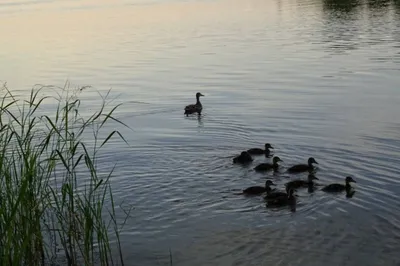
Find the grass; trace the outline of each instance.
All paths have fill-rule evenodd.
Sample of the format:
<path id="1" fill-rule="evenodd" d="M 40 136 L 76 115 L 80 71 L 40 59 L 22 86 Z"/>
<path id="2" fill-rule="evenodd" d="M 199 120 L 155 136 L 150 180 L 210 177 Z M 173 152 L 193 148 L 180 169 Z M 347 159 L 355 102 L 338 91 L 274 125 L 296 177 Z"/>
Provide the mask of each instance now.
<path id="1" fill-rule="evenodd" d="M 104 133 L 105 125 L 111 122 L 125 125 L 112 115 L 119 106 L 110 107 L 107 101 L 109 92 L 104 96 L 100 95 L 101 103 L 98 110 L 86 116 L 81 114 L 79 94 L 86 88 L 72 90 L 68 88 L 44 87 L 33 88 L 28 99 L 17 98 L 4 84 L 1 90 L 0 115 L 0 265 L 38 265 L 51 264 L 60 259 L 69 265 L 124 265 L 120 240 L 120 232 L 131 210 L 124 211 L 126 215 L 118 221 L 110 181 L 114 168 L 104 174 L 98 170 L 98 153 L 112 138 L 117 137 L 125 141 L 122 135 L 117 131 Z M 43 113 L 43 106 L 48 108 Z M 47 110 L 52 106 L 54 110 Z"/>

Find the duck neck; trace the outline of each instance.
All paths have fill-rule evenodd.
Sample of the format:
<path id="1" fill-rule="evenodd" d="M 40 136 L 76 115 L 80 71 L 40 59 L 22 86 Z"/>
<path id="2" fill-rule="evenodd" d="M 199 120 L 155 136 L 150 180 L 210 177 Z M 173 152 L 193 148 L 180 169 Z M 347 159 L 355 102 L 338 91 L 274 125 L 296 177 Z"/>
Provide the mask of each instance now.
<path id="1" fill-rule="evenodd" d="M 350 190 L 351 188 L 351 186 L 349 182 L 346 182 L 346 186 L 345 184 L 346 188 L 346 190 Z"/>
<path id="2" fill-rule="evenodd" d="M 196 96 L 196 102 L 197 106 L 199 104 L 201 104 L 199 98 L 200 100 L 200 96 Z"/>

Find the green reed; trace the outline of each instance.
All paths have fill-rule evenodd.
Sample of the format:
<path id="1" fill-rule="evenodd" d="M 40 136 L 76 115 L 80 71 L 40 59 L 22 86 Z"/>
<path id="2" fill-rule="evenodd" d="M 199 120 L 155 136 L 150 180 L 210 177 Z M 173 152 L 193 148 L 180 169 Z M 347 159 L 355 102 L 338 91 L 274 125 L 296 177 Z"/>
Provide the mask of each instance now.
<path id="1" fill-rule="evenodd" d="M 79 94 L 84 88 L 73 90 L 67 88 L 43 87 L 33 88 L 28 99 L 19 99 L 4 85 L 1 91 L 0 114 L 0 265 L 44 265 L 60 259 L 69 265 L 97 265 L 124 264 L 120 242 L 120 231 L 125 222 L 130 210 L 126 211 L 122 221 L 118 220 L 110 182 L 114 168 L 105 173 L 98 171 L 98 154 L 111 138 L 118 137 L 125 141 L 122 135 L 116 130 L 104 133 L 105 125 L 109 123 L 124 124 L 112 115 L 119 106 L 110 107 L 108 100 L 109 92 L 104 96 L 100 95 L 101 103 L 98 110 L 87 116 L 81 115 Z M 55 110 L 48 110 L 52 105 Z M 40 96 L 52 94 L 56 96 Z"/>

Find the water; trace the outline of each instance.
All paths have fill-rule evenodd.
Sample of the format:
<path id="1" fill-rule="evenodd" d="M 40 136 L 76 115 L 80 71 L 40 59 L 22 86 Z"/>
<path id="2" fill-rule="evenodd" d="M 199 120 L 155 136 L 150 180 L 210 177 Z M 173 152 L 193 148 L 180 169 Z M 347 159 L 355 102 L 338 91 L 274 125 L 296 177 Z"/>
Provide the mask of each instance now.
<path id="1" fill-rule="evenodd" d="M 68 79 L 72 84 L 93 86 L 100 90 L 112 89 L 112 98 L 124 104 L 116 115 L 134 130 L 121 129 L 131 146 L 115 140 L 103 154 L 101 167 L 106 171 L 117 162 L 113 184 L 116 201 L 135 206 L 121 236 L 128 265 L 169 265 L 171 252 L 174 265 L 355 265 L 400 265 L 400 219 L 399 120 L 400 6 L 398 1 L 307 0 L 157 1 L 53 1 L 0 1 L 0 45 L 0 75 L 16 93 L 25 94 L 35 83 L 61 85 Z M 261 146 L 268 141 L 275 147 L 275 153 L 285 161 L 284 167 L 303 162 L 312 155 L 320 163 L 317 175 L 321 184 L 340 182 L 348 175 L 354 176 L 356 193 L 350 200 L 343 195 L 328 195 L 320 191 L 311 194 L 298 190 L 299 200 L 296 213 L 292 213 L 287 209 L 269 210 L 259 197 L 246 198 L 235 194 L 243 188 L 264 183 L 266 178 L 273 178 L 279 189 L 290 178 L 286 175 L 256 174 L 249 168 L 232 165 L 230 158 L 244 149 Z M 197 91 L 204 93 L 202 118 L 183 116 L 183 107 L 195 101 L 194 96 Z M 90 110 L 96 98 L 92 95 L 86 99 Z M 267 159 L 258 156 L 252 166 Z"/>

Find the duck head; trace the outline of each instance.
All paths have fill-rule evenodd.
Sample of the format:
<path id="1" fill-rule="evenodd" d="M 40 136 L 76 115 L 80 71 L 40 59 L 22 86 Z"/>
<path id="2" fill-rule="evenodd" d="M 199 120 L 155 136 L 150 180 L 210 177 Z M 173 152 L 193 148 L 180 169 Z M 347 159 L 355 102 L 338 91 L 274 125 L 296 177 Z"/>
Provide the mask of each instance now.
<path id="1" fill-rule="evenodd" d="M 352 177 L 348 176 L 347 176 L 345 180 L 347 184 L 351 182 L 357 183 Z"/>
<path id="2" fill-rule="evenodd" d="M 293 197 L 295 195 L 293 195 L 295 191 L 293 188 L 289 188 L 288 191 L 288 195 L 289 197 Z"/>
<path id="3" fill-rule="evenodd" d="M 308 165 L 312 166 L 313 163 L 318 164 L 318 162 L 312 157 L 311 156 L 308 160 Z"/>
<path id="4" fill-rule="evenodd" d="M 275 149 L 269 144 L 271 143 L 267 143 L 265 144 L 265 148 L 266 150 L 271 149 Z"/>
<path id="5" fill-rule="evenodd" d="M 196 98 L 199 98 L 200 96 L 204 96 L 202 93 L 198 92 L 196 94 Z"/>
<path id="6" fill-rule="evenodd" d="M 284 162 L 277 156 L 276 155 L 273 159 L 273 164 L 277 164 L 279 162 Z"/>
<path id="7" fill-rule="evenodd" d="M 276 185 L 270 180 L 267 180 L 265 184 L 266 187 L 268 187 L 272 185 Z"/>

